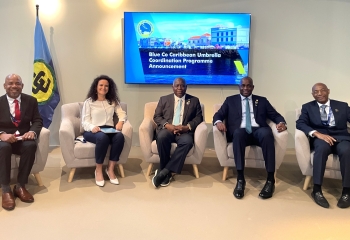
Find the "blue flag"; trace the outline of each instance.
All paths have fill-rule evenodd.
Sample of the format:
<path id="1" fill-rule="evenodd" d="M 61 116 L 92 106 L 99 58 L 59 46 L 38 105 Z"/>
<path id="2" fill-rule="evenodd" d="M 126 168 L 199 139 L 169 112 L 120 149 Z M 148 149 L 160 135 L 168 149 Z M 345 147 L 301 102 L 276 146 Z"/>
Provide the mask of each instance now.
<path id="1" fill-rule="evenodd" d="M 56 75 L 54 69 L 52 60 L 45 37 L 41 24 L 37 16 L 34 37 L 34 69 L 32 89 L 32 95 L 37 99 L 39 107 L 39 111 L 43 120 L 43 125 L 46 129 L 50 126 L 54 112 L 54 110 L 58 104 L 60 100 L 60 96 L 58 91 Z"/>

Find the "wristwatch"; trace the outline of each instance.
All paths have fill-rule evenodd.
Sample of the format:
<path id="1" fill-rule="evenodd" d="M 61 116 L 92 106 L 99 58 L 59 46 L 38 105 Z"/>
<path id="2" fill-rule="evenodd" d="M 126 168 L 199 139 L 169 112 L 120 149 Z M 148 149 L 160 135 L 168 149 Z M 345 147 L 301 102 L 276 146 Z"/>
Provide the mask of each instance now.
<path id="1" fill-rule="evenodd" d="M 191 126 L 188 122 L 187 126 L 189 129 L 190 132 L 191 130 Z"/>

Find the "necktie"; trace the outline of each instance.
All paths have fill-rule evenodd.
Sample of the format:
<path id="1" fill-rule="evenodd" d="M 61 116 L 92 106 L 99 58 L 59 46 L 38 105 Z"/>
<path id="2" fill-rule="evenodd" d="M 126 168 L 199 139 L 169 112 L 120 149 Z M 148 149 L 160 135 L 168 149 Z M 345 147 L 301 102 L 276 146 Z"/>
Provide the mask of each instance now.
<path id="1" fill-rule="evenodd" d="M 21 119 L 21 114 L 19 106 L 19 103 L 17 99 L 14 100 L 15 106 L 15 114 L 13 123 L 17 128 L 20 123 Z"/>
<path id="2" fill-rule="evenodd" d="M 249 99 L 247 98 L 245 98 L 246 102 L 246 107 L 245 111 L 246 119 L 246 131 L 248 134 L 252 133 L 251 121 L 250 108 L 249 103 Z"/>
<path id="3" fill-rule="evenodd" d="M 326 105 L 322 105 L 321 104 L 320 109 L 321 120 L 323 124 L 328 124 L 328 117 L 326 112 L 325 109 L 327 107 Z"/>
<path id="4" fill-rule="evenodd" d="M 180 119 L 181 112 L 182 106 L 182 99 L 179 99 L 178 102 L 175 112 L 173 121 L 173 125 L 179 125 L 181 124 Z"/>

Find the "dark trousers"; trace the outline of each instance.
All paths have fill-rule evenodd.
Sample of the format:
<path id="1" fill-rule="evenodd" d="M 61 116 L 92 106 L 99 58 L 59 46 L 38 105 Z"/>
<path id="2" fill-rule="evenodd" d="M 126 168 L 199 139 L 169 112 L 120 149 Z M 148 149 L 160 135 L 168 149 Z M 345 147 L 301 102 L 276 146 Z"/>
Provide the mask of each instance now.
<path id="1" fill-rule="evenodd" d="M 233 136 L 232 143 L 233 141 L 233 146 L 234 158 L 237 170 L 244 170 L 245 164 L 245 150 L 246 146 L 256 145 L 262 148 L 263 155 L 267 172 L 275 172 L 275 154 L 274 137 L 272 131 L 270 127 L 252 127 L 252 133 L 248 134 L 244 128 L 239 128 L 234 131 Z"/>
<path id="2" fill-rule="evenodd" d="M 193 134 L 186 133 L 179 135 L 175 135 L 166 129 L 163 129 L 158 132 L 156 140 L 157 147 L 160 158 L 160 169 L 165 168 L 174 173 L 181 173 L 186 157 L 188 153 L 193 146 Z M 171 143 L 176 143 L 177 147 L 171 157 L 170 155 L 171 147 Z"/>
<path id="3" fill-rule="evenodd" d="M 342 177 L 342 181 L 343 187 L 350 187 L 350 142 L 348 141 L 335 142 L 333 146 L 331 146 L 326 142 L 320 139 L 314 138 L 311 143 L 314 149 L 313 166 L 313 180 L 314 184 L 322 185 L 325 168 L 328 157 L 331 153 L 339 155 L 340 164 L 340 168 Z"/>
<path id="4" fill-rule="evenodd" d="M 103 164 L 109 145 L 111 145 L 110 154 L 109 160 L 114 161 L 119 161 L 119 158 L 124 146 L 124 136 L 121 132 L 115 133 L 110 133 L 108 134 L 101 132 L 94 133 L 85 131 L 83 134 L 84 139 L 89 142 L 96 144 L 95 151 L 96 164 Z"/>
<path id="5" fill-rule="evenodd" d="M 0 141 L 0 178 L 1 184 L 6 185 L 10 185 L 11 161 L 11 155 L 13 154 L 20 155 L 20 160 L 18 170 L 17 182 L 22 185 L 24 185 L 28 182 L 28 178 L 34 163 L 37 146 L 36 142 L 33 140 L 29 140 L 25 141 L 20 141 L 13 143 L 4 142 Z"/>

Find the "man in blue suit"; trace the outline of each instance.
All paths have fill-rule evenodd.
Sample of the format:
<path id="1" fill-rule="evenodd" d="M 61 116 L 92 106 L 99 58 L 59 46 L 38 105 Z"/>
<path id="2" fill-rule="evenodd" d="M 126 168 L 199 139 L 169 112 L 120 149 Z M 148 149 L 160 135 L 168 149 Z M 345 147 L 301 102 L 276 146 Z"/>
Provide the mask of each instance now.
<path id="1" fill-rule="evenodd" d="M 227 97 L 225 101 L 213 118 L 213 124 L 222 132 L 226 132 L 227 141 L 233 141 L 234 157 L 237 173 L 237 183 L 233 193 L 237 199 L 243 199 L 246 182 L 244 176 L 245 158 L 245 146 L 256 145 L 262 148 L 265 165 L 267 172 L 267 180 L 259 196 L 264 199 L 272 197 L 274 191 L 275 177 L 274 179 L 275 167 L 275 152 L 273 132 L 265 120 L 269 119 L 276 123 L 277 130 L 280 132 L 287 130 L 285 120 L 272 106 L 266 98 L 252 94 L 254 87 L 252 78 L 248 77 L 244 77 L 241 81 L 239 86 L 240 94 Z M 226 125 L 222 123 L 226 118 Z"/>
<path id="2" fill-rule="evenodd" d="M 305 104 L 302 107 L 300 118 L 296 122 L 296 128 L 302 131 L 309 137 L 311 146 L 314 150 L 313 165 L 313 178 L 314 186 L 311 195 L 315 202 L 319 205 L 325 208 L 329 208 L 329 203 L 323 195 L 321 188 L 327 159 L 329 154 L 333 153 L 339 156 L 342 179 L 343 191 L 337 205 L 340 208 L 348 208 L 350 204 L 350 135 L 347 130 L 347 123 L 350 122 L 350 109 L 347 103 L 328 99 L 330 91 L 326 85 L 322 83 L 316 83 L 312 89 L 312 94 L 315 100 Z"/>

